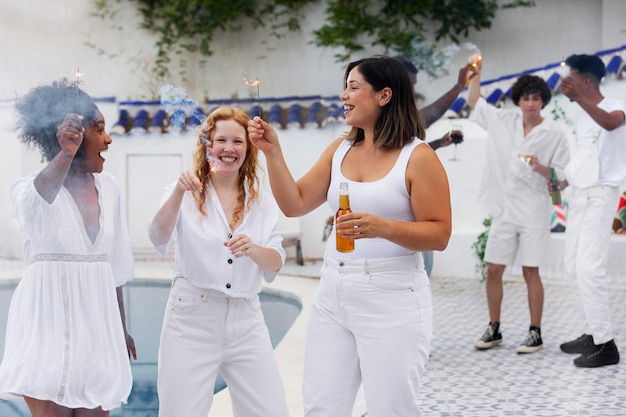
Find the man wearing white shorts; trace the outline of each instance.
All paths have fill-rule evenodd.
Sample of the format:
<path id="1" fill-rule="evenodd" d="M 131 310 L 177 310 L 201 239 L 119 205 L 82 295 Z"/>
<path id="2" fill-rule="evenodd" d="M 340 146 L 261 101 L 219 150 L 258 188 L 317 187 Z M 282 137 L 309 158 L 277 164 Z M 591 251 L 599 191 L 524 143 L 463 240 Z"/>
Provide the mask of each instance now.
<path id="1" fill-rule="evenodd" d="M 481 338 L 474 343 L 475 348 L 482 350 L 489 349 L 502 343 L 500 320 L 503 292 L 502 278 L 506 267 L 514 262 L 516 255 L 521 263 L 523 275 L 528 289 L 528 301 L 530 316 L 530 325 L 527 335 L 517 349 L 517 353 L 533 353 L 543 349 L 541 331 L 544 291 L 538 269 L 543 262 L 549 243 L 552 205 L 546 182 L 550 179 L 551 167 L 555 169 L 559 177 L 563 179 L 563 170 L 569 159 L 569 151 L 566 136 L 558 127 L 541 116 L 541 111 L 551 100 L 551 92 L 543 78 L 527 74 L 520 76 L 513 86 L 511 92 L 511 100 L 521 109 L 500 109 L 487 103 L 480 95 L 480 78 L 482 60 L 477 63 L 480 75 L 469 82 L 468 105 L 473 109 L 470 118 L 488 131 L 487 155 L 479 199 L 492 218 L 484 259 L 487 263 L 486 292 L 490 321 Z"/>

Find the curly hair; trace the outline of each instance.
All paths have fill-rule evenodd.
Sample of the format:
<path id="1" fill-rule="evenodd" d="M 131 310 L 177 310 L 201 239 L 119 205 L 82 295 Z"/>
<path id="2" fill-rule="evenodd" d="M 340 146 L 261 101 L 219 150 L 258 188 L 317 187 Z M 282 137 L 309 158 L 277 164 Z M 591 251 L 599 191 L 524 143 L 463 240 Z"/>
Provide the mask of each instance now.
<path id="1" fill-rule="evenodd" d="M 511 98 L 516 106 L 517 106 L 522 96 L 529 94 L 538 94 L 541 96 L 542 104 L 542 109 L 549 103 L 552 97 L 552 94 L 549 87 L 544 79 L 538 76 L 528 74 L 524 74 L 519 77 L 512 87 L 511 92 Z"/>
<path id="2" fill-rule="evenodd" d="M 210 178 L 212 174 L 211 163 L 207 157 L 208 151 L 212 146 L 212 142 L 215 132 L 217 121 L 234 120 L 244 128 L 247 147 L 245 160 L 239 171 L 239 193 L 237 205 L 229 225 L 232 231 L 243 217 L 247 184 L 248 200 L 245 211 L 249 210 L 252 202 L 258 198 L 259 182 L 258 172 L 259 166 L 257 148 L 250 143 L 247 130 L 249 118 L 248 114 L 240 108 L 230 107 L 222 107 L 213 111 L 207 118 L 200 127 L 197 143 L 193 154 L 194 172 L 202 181 L 204 192 L 199 194 L 194 193 L 194 198 L 201 216 L 206 216 L 204 205 L 210 184 Z"/>
<path id="3" fill-rule="evenodd" d="M 65 78 L 48 85 L 40 86 L 33 89 L 27 94 L 16 100 L 17 121 L 14 130 L 19 131 L 18 138 L 29 147 L 39 148 L 43 160 L 48 161 L 52 160 L 61 149 L 56 136 L 57 128 L 69 113 L 76 113 L 83 116 L 83 124 L 89 123 L 94 124 L 96 120 L 97 107 L 91 97 L 79 88 L 76 82 L 71 83 Z M 74 160 L 81 160 L 84 156 L 82 144 L 76 155 Z"/>

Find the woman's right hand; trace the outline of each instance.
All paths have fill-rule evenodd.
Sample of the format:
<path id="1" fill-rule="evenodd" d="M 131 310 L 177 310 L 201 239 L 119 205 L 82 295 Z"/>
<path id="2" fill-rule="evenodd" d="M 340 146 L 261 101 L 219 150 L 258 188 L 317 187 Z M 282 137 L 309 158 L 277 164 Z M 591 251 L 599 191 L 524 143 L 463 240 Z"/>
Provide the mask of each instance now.
<path id="1" fill-rule="evenodd" d="M 177 188 L 184 192 L 187 191 L 194 191 L 201 192 L 203 187 L 202 183 L 195 174 L 192 168 L 188 170 L 183 172 L 179 177 L 177 184 Z"/>
<path id="2" fill-rule="evenodd" d="M 248 133 L 251 143 L 264 153 L 267 153 L 279 144 L 277 133 L 271 125 L 257 116 L 248 121 Z"/>
<path id="3" fill-rule="evenodd" d="M 74 113 L 69 113 L 64 119 L 61 124 L 57 126 L 57 131 L 56 136 L 61 149 L 73 157 L 77 152 L 83 140 L 85 129 L 82 124 L 83 117 L 81 115 Z"/>

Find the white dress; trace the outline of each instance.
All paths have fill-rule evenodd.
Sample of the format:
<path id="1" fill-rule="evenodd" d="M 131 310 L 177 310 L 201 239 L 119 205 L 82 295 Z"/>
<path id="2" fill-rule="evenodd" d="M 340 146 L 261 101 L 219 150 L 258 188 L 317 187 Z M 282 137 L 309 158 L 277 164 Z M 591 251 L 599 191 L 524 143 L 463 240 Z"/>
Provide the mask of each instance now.
<path id="1" fill-rule="evenodd" d="M 10 400 L 21 399 L 23 395 L 43 400 L 49 400 L 69 408 L 98 408 L 110 410 L 126 402 L 132 386 L 131 371 L 115 289 L 132 278 L 134 271 L 131 246 L 117 182 L 109 173 L 94 174 L 100 208 L 100 230 L 94 243 L 88 236 L 78 207 L 67 189 L 62 187 L 54 202 L 49 205 L 34 189 L 34 174 L 16 181 L 11 188 L 12 217 L 19 227 L 24 239 L 23 253 L 27 266 L 23 276 L 14 293 L 9 310 L 4 357 L 0 366 L 0 398 Z"/>

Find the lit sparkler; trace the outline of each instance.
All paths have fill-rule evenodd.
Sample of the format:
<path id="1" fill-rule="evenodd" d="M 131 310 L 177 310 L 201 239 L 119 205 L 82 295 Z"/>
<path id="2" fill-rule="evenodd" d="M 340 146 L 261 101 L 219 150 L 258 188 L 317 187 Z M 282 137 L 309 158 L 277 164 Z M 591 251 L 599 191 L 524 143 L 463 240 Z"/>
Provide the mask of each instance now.
<path id="1" fill-rule="evenodd" d="M 207 138 L 206 132 L 200 135 L 200 139 L 205 146 L 205 156 L 207 161 L 209 165 L 209 173 L 214 173 L 220 170 L 221 166 L 220 160 L 212 155 L 213 150 L 211 147 L 211 142 Z"/>
<path id="2" fill-rule="evenodd" d="M 263 117 L 262 116 L 260 101 L 260 94 L 259 87 L 260 81 L 258 77 L 253 81 L 248 81 L 244 76 L 244 83 L 249 86 L 252 87 L 256 87 L 257 93 L 257 102 L 259 114 L 259 117 Z"/>
<path id="3" fill-rule="evenodd" d="M 78 110 L 78 101 L 79 91 L 80 77 L 84 75 L 85 75 L 85 73 L 81 73 L 79 68 L 77 68 L 76 73 L 76 95 L 75 112 L 79 111 Z"/>
<path id="4" fill-rule="evenodd" d="M 481 63 L 482 59 L 482 55 L 480 53 L 477 53 L 473 54 L 469 57 L 468 62 L 470 64 L 475 68 Z"/>

